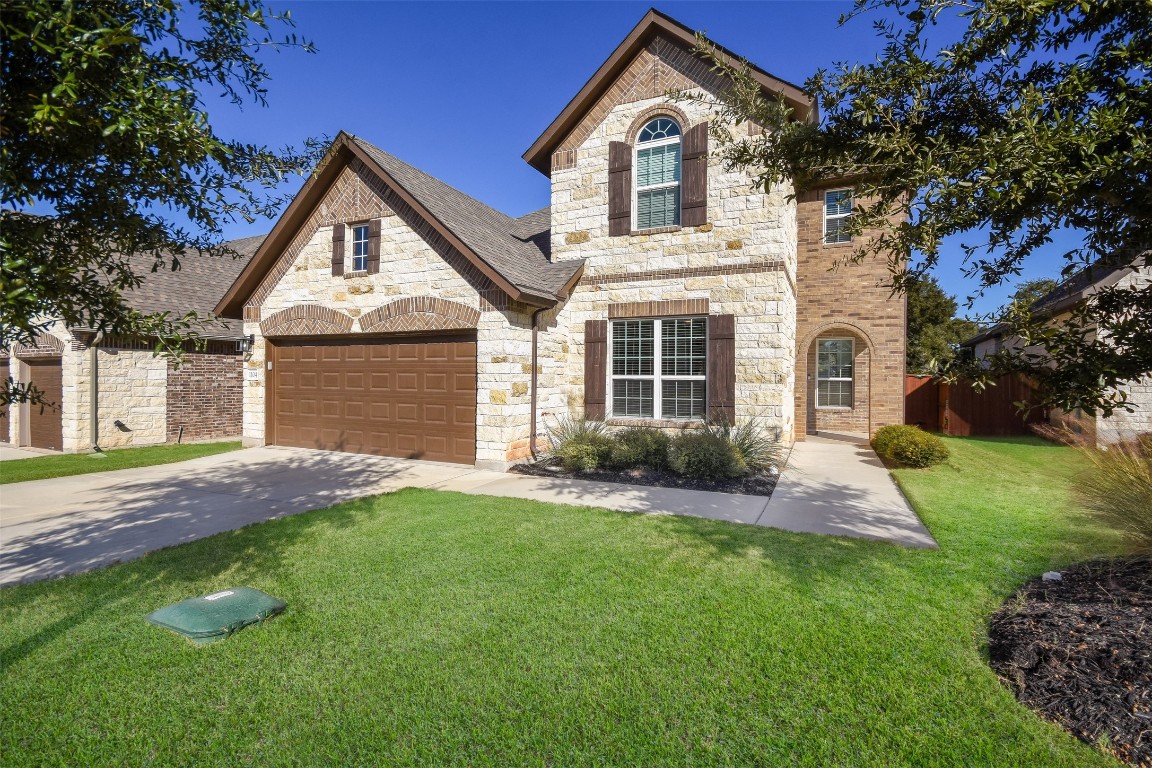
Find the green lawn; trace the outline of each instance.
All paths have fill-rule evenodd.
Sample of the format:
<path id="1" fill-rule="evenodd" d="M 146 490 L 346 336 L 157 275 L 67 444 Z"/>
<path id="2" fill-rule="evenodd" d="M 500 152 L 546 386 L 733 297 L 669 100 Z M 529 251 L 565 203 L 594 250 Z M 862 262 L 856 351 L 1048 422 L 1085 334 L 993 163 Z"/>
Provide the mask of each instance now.
<path id="1" fill-rule="evenodd" d="M 985 620 L 1015 587 L 1044 570 L 1112 550 L 1114 540 L 1071 511 L 1067 487 L 1080 462 L 1075 452 L 1030 440 L 950 439 L 951 463 L 929 470 L 901 470 L 898 477 L 942 546 L 939 551 L 908 550 L 881 543 L 788 533 L 698 519 L 646 516 L 412 489 L 255 526 L 157 553 L 100 572 L 0 591 L 0 636 L 2 679 L 0 749 L 6 765 L 205 765 L 1036 766 L 1047 768 L 1118 765 L 1019 706 L 984 664 Z M 144 622 L 143 615 L 170 602 L 236 585 L 252 585 L 289 601 L 285 615 L 214 645 L 199 647 Z"/>
<path id="2" fill-rule="evenodd" d="M 11 460 L 0 463 L 0 484 L 12 483 L 171 463 L 240 449 L 242 443 L 238 441 L 204 443 L 174 444 L 135 448 L 111 449 L 99 454 L 74 454 L 46 456 L 38 458 Z"/>

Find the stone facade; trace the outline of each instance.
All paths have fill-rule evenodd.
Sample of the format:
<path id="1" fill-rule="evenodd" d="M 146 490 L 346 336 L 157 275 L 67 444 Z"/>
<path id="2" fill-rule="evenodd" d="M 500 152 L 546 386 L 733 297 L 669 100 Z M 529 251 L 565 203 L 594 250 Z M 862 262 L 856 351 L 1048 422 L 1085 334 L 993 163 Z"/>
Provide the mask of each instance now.
<path id="1" fill-rule="evenodd" d="M 871 434 L 884 425 L 903 423 L 906 320 L 904 296 L 892 296 L 887 262 L 877 258 L 857 263 L 845 263 L 859 243 L 824 244 L 824 190 L 814 190 L 799 196 L 796 212 L 798 236 L 797 304 L 796 308 L 797 338 L 795 409 L 797 416 L 797 440 L 820 431 Z M 853 407 L 849 409 L 815 407 L 817 340 L 824 338 L 852 338 L 854 351 Z"/>
<path id="2" fill-rule="evenodd" d="M 208 354 L 188 351 L 183 367 L 173 370 L 166 360 L 154 355 L 150 342 L 116 338 L 101 339 L 94 350 L 98 372 L 98 439 L 101 449 L 151 445 L 175 441 L 239 436 L 240 430 L 240 353 L 231 351 Z M 47 330 L 60 359 L 63 399 L 60 405 L 63 452 L 80 452 L 92 449 L 91 396 L 93 350 L 91 333 L 73 333 L 58 322 Z M 10 407 L 8 440 L 17 445 L 28 445 L 28 404 Z M 18 382 L 26 379 L 29 370 L 20 360 L 46 354 L 47 345 L 38 345 L 37 349 L 16 349 L 12 357 L 11 373 Z"/>

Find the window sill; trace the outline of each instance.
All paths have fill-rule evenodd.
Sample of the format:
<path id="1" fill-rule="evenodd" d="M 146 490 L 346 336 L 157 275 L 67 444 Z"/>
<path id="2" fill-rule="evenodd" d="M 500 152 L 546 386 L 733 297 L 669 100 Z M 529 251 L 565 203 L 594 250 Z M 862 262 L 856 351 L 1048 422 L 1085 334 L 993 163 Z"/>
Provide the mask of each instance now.
<path id="1" fill-rule="evenodd" d="M 659 234 L 674 233 L 682 231 L 684 228 L 679 225 L 674 226 L 662 227 L 640 230 L 633 230 L 629 233 L 630 236 L 653 235 Z"/>
<path id="2" fill-rule="evenodd" d="M 618 417 L 609 417 L 605 423 L 610 426 L 635 427 L 648 427 L 664 429 L 676 429 L 699 428 L 704 426 L 704 421 L 700 419 L 665 419 Z"/>
<path id="3" fill-rule="evenodd" d="M 343 273 L 344 279 L 350 279 L 360 277 L 367 277 L 370 273 L 366 270 L 359 270 L 357 271 L 347 271 Z"/>
<path id="4" fill-rule="evenodd" d="M 823 411 L 850 412 L 855 410 L 854 407 L 836 406 L 822 406 L 818 405 L 815 406 L 816 410 Z"/>
<path id="5" fill-rule="evenodd" d="M 846 242 L 830 243 L 822 241 L 822 246 L 828 248 L 838 248 L 851 247 L 854 241 L 850 241 Z"/>

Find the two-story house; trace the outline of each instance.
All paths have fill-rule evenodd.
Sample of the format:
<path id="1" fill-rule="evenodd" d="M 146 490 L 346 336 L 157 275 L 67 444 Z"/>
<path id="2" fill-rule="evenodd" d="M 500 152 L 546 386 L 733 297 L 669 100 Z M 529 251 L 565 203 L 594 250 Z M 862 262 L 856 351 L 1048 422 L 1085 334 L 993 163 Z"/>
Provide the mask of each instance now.
<path id="1" fill-rule="evenodd" d="M 707 106 L 668 98 L 671 89 L 691 89 L 719 97 L 729 85 L 693 52 L 694 32 L 656 11 L 649 12 L 525 153 L 524 160 L 552 180 L 549 207 L 512 219 L 356 137 L 341 132 L 315 176 L 304 186 L 216 309 L 222 316 L 240 318 L 253 340 L 243 389 L 245 443 L 309 447 L 502 467 L 528 456 L 547 419 L 581 415 L 623 425 L 689 426 L 706 418 L 759 419 L 789 441 L 823 430 L 867 434 L 903 418 L 904 301 L 885 288 L 886 265 L 880 261 L 832 267 L 854 248 L 841 224 L 851 210 L 851 190 L 834 185 L 789 200 L 791 189 L 754 190 L 748 173 L 727 171 L 709 151 Z M 800 119 L 814 119 L 812 101 L 801 89 L 755 69 L 765 93 L 784 95 Z M 745 136 L 760 129 L 750 123 L 734 129 Z"/>

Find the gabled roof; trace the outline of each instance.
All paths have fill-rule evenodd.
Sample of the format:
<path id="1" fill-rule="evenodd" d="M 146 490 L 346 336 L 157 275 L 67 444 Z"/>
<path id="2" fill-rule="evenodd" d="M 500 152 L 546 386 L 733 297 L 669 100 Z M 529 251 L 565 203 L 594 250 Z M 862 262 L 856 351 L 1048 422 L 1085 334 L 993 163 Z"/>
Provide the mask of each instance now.
<path id="1" fill-rule="evenodd" d="M 545 175 L 551 175 L 551 154 L 642 49 L 658 35 L 678 43 L 689 49 L 696 44 L 695 31 L 666 15 L 652 8 L 646 14 L 563 110 L 524 154 L 524 160 Z M 812 98 L 800 87 L 776 77 L 749 62 L 750 71 L 766 93 L 782 96 L 800 120 L 816 119 L 816 105 Z M 717 51 L 735 64 L 741 59 L 722 46 L 717 45 Z"/>
<path id="2" fill-rule="evenodd" d="M 177 271 L 161 267 L 154 272 L 150 271 L 154 260 L 152 256 L 137 255 L 131 258 L 133 271 L 142 278 L 142 285 L 124 293 L 125 305 L 143 312 L 168 312 L 173 316 L 181 316 L 188 312 L 195 312 L 202 317 L 212 312 L 218 301 L 248 264 L 266 235 L 258 235 L 226 242 L 224 246 L 238 253 L 237 257 L 200 255 L 190 252 L 179 258 L 180 267 Z M 242 324 L 233 320 L 222 319 L 200 331 L 201 335 L 211 337 L 239 338 L 242 334 Z"/>
<path id="3" fill-rule="evenodd" d="M 359 159 L 422 218 L 511 298 L 534 306 L 552 306 L 565 295 L 582 270 L 582 259 L 552 264 L 546 244 L 541 248 L 541 237 L 518 237 L 536 225 L 532 218 L 514 219 L 402 161 L 362 139 L 341 131 L 319 166 L 318 172 L 305 183 L 250 262 L 215 308 L 220 316 L 239 317 L 244 301 L 253 293 L 305 220 L 331 186 L 342 169 L 354 159 Z"/>

